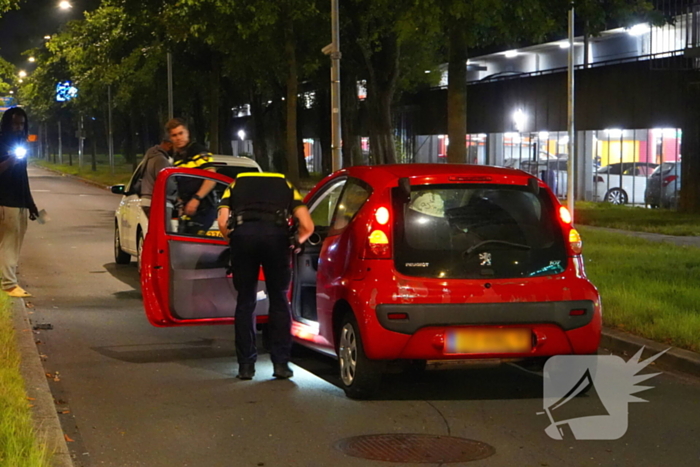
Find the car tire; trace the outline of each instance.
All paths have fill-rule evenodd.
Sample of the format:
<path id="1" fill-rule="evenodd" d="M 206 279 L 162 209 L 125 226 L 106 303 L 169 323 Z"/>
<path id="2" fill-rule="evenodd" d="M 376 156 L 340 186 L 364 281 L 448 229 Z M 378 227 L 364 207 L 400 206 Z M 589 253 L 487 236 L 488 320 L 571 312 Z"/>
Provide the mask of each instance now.
<path id="1" fill-rule="evenodd" d="M 380 384 L 384 368 L 384 362 L 371 360 L 366 356 L 361 335 L 355 318 L 352 313 L 346 313 L 342 321 L 339 336 L 338 353 L 341 385 L 347 397 L 354 399 L 368 399 L 376 392 Z"/>
<path id="2" fill-rule="evenodd" d="M 143 234 L 139 231 L 137 238 L 137 243 L 136 241 L 137 249 L 137 271 L 141 274 L 142 264 L 143 247 L 144 239 Z"/>
<path id="3" fill-rule="evenodd" d="M 625 205 L 628 201 L 628 197 L 625 191 L 619 188 L 613 188 L 606 193 L 604 199 L 606 202 L 617 205 Z"/>
<path id="4" fill-rule="evenodd" d="M 118 264 L 129 264 L 131 260 L 131 255 L 125 252 L 121 249 L 121 245 L 118 225 L 115 221 L 114 246 L 114 252 L 115 262 Z"/>

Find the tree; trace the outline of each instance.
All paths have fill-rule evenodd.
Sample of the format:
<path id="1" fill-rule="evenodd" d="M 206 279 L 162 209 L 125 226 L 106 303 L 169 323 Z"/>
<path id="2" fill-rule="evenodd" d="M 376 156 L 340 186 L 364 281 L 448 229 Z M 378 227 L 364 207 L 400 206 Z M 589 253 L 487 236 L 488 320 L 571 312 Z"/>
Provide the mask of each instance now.
<path id="1" fill-rule="evenodd" d="M 16 78 L 16 67 L 10 63 L 0 57 L 0 94 L 8 94 L 15 84 Z"/>
<path id="2" fill-rule="evenodd" d="M 17 9 L 21 0 L 0 0 L 0 13 L 2 13 L 13 9 Z"/>
<path id="3" fill-rule="evenodd" d="M 411 7 L 415 2 L 408 0 L 351 0 L 342 5 L 341 17 L 347 17 L 341 37 L 345 36 L 347 41 L 344 51 L 356 49 L 362 59 L 363 69 L 358 75 L 366 76 L 367 88 L 367 105 L 370 148 L 374 163 L 395 163 L 397 159 L 394 138 L 394 124 L 392 116 L 392 106 L 398 91 L 409 88 L 416 83 L 415 77 L 425 75 L 424 70 L 434 66 L 434 42 L 428 37 L 406 26 Z"/>

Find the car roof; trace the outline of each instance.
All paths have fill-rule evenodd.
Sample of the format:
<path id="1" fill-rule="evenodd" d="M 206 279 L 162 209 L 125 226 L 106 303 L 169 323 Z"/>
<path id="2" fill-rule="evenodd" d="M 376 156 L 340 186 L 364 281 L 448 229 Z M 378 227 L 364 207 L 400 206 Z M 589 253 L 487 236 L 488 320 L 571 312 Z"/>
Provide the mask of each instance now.
<path id="1" fill-rule="evenodd" d="M 261 171 L 259 164 L 254 160 L 247 157 L 242 156 L 224 155 L 212 155 L 213 162 L 218 163 L 223 163 L 229 166 L 248 167 L 252 167 L 256 168 Z"/>
<path id="2" fill-rule="evenodd" d="M 522 171 L 509 168 L 493 166 L 465 164 L 393 164 L 389 165 L 365 166 L 357 166 L 348 168 L 348 175 L 373 172 L 393 178 L 416 177 L 421 177 L 433 175 L 461 175 L 484 176 L 494 176 L 523 175 Z"/>

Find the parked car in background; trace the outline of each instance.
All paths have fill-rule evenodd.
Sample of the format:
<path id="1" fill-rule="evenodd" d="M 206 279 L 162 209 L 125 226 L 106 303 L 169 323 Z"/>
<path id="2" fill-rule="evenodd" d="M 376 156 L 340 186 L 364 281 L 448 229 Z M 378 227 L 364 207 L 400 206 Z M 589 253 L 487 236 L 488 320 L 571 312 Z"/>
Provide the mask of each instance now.
<path id="1" fill-rule="evenodd" d="M 673 162 L 666 162 L 656 168 L 652 173 L 648 179 L 645 194 L 645 204 L 653 208 L 661 207 L 674 209 L 678 207 L 679 195 L 681 187 L 681 161 L 675 161 Z"/>
<path id="2" fill-rule="evenodd" d="M 594 200 L 607 202 L 620 205 L 631 203 L 632 204 L 640 204 L 644 203 L 644 195 L 647 184 L 647 178 L 658 165 L 654 163 L 640 162 L 625 162 L 621 163 L 615 163 L 601 168 L 593 175 L 594 183 Z"/>
<path id="3" fill-rule="evenodd" d="M 132 256 L 136 258 L 138 268 L 140 272 L 143 243 L 148 231 L 149 214 L 151 203 L 151 198 L 142 198 L 140 193 L 131 188 L 140 186 L 139 179 L 142 174 L 140 163 L 127 185 L 116 185 L 111 187 L 112 193 L 124 195 L 115 213 L 114 248 L 114 255 L 116 264 L 129 264 Z M 213 155 L 213 161 L 216 172 L 233 179 L 240 173 L 253 171 L 260 172 L 260 166 L 253 160 L 245 157 L 221 155 Z M 218 232 L 216 225 L 214 231 Z"/>

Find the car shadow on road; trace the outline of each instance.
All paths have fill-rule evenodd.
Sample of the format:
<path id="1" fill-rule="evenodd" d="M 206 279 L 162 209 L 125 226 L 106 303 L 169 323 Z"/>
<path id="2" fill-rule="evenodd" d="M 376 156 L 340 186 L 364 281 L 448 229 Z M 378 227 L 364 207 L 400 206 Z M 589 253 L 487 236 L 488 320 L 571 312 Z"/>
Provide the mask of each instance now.
<path id="1" fill-rule="evenodd" d="M 201 367 L 201 361 L 224 358 L 230 359 L 236 354 L 231 341 L 223 341 L 219 339 L 201 338 L 196 340 L 181 342 L 170 342 L 93 347 L 90 349 L 104 356 L 117 360 L 129 363 L 141 364 L 160 363 L 168 363 L 173 362 L 186 364 L 193 366 Z"/>
<path id="2" fill-rule="evenodd" d="M 502 364 L 494 367 L 481 367 L 469 366 L 452 369 L 427 370 L 417 373 L 394 371 L 384 375 L 380 389 L 372 400 L 394 401 L 411 400 L 478 400 L 543 399 L 543 380 L 541 375 L 523 370 L 513 365 Z M 329 383 L 341 388 L 341 383 L 338 373 L 337 361 L 331 358 L 300 347 L 295 345 L 292 362 Z"/>
<path id="3" fill-rule="evenodd" d="M 140 299 L 142 298 L 139 274 L 138 273 L 135 263 L 132 263 L 124 265 L 120 265 L 115 263 L 107 263 L 103 265 L 106 271 L 112 275 L 112 276 L 133 289 L 133 291 L 123 291 L 114 293 L 115 297 L 119 299 Z"/>

